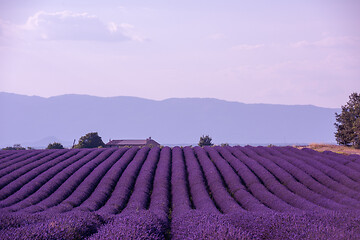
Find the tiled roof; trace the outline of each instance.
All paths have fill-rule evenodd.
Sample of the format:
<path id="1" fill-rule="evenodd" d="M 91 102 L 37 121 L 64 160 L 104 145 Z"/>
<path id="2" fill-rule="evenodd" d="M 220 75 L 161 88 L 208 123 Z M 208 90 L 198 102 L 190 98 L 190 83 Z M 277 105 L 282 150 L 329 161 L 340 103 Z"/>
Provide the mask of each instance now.
<path id="1" fill-rule="evenodd" d="M 105 145 L 145 145 L 147 144 L 147 140 L 112 140 Z"/>

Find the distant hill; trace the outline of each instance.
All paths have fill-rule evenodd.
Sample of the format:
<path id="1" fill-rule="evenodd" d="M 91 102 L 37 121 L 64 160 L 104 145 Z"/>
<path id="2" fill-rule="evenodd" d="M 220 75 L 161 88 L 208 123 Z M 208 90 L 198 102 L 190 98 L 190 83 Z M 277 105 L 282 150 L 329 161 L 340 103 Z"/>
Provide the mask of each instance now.
<path id="1" fill-rule="evenodd" d="M 99 97 L 84 95 L 64 95 L 47 98 L 6 93 L 0 93 L 0 107 L 2 113 L 0 119 L 0 146 L 8 146 L 18 143 L 25 144 L 45 144 L 43 139 L 61 139 L 65 145 L 71 145 L 72 141 L 91 131 L 97 131 L 105 143 L 110 139 L 144 139 L 150 136 L 161 144 L 196 144 L 202 134 L 209 134 L 215 143 L 246 144 L 289 144 L 318 142 L 329 143 L 335 143 L 334 132 L 335 113 L 341 109 L 325 108 L 308 105 L 247 104 L 236 102 L 231 102 L 209 98 L 172 98 L 161 101 L 157 101 L 133 97 Z"/>

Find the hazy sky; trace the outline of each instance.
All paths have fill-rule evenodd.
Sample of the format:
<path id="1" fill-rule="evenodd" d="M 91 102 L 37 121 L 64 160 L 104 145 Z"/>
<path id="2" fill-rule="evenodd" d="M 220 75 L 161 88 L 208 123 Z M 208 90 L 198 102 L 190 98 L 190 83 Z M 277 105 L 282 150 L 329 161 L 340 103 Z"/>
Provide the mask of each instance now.
<path id="1" fill-rule="evenodd" d="M 247 1 L 235 0 L 221 1 L 205 0 L 191 1 L 187 0 L 117 1 L 106 0 L 101 1 L 19 0 L 0 0 L 0 91 L 11 92 L 29 95 L 50 96 L 73 93 L 101 96 L 135 96 L 159 100 L 174 97 L 209 97 L 251 103 L 309 104 L 327 107 L 339 107 L 347 102 L 350 92 L 360 92 L 360 1 L 356 0 L 267 0 Z"/>

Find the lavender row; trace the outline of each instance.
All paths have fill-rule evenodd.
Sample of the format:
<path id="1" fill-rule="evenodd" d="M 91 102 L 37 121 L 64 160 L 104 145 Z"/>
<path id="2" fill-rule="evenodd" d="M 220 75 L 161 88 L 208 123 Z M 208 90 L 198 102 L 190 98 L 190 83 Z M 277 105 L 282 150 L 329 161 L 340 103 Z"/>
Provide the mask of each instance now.
<path id="1" fill-rule="evenodd" d="M 250 240 L 271 239 L 325 239 L 329 240 L 348 239 L 360 239 L 360 225 L 354 223 L 360 221 L 359 211 L 334 211 L 312 212 L 245 212 L 226 215 L 213 214 L 209 214 L 205 212 L 192 211 L 184 215 L 174 218 L 171 225 L 171 239 L 246 239 Z"/>
<path id="2" fill-rule="evenodd" d="M 345 185 L 350 187 L 360 192 L 360 172 L 353 169 L 345 165 L 351 161 L 349 160 L 345 160 L 345 158 L 341 158 L 334 153 L 335 155 L 324 153 L 319 153 L 311 149 L 305 149 L 296 151 L 305 153 L 313 159 L 322 164 L 318 166 L 324 169 L 329 175 L 335 179 L 340 182 L 344 182 Z"/>
<path id="3" fill-rule="evenodd" d="M 15 154 L 19 153 L 20 152 L 5 150 L 0 150 L 0 161 L 3 159 Z"/>
<path id="4" fill-rule="evenodd" d="M 304 148 L 300 150 L 308 155 L 317 157 L 321 156 L 325 156 L 326 158 L 326 159 L 334 161 L 338 163 L 339 164 L 345 165 L 349 162 L 353 160 L 352 159 L 345 155 L 341 154 L 342 155 L 329 151 L 327 151 L 319 152 L 309 148 Z"/>
<path id="5" fill-rule="evenodd" d="M 69 240 L 84 239 L 97 232 L 97 229 L 101 227 L 105 222 L 100 216 L 89 212 L 83 212 L 73 211 L 63 214 L 48 215 L 30 214 L 22 214 L 0 215 L 0 222 L 7 222 L 1 225 L 9 225 L 4 228 L 0 229 L 0 239 L 5 240 L 11 240 L 15 239 L 20 240 L 28 240 L 33 239 L 42 240 L 46 240 L 50 239 L 55 240 L 61 240 L 65 239 Z"/>
<path id="6" fill-rule="evenodd" d="M 153 147 L 150 151 L 140 171 L 135 184 L 133 192 L 124 211 L 124 212 L 131 211 L 146 210 L 150 201 L 150 196 L 154 179 L 155 172 L 159 158 L 160 149 L 157 147 Z"/>
<path id="7" fill-rule="evenodd" d="M 277 196 L 292 206 L 299 209 L 304 210 L 315 210 L 320 209 L 320 207 L 295 194 L 278 181 L 271 173 L 256 161 L 253 158 L 257 156 L 248 148 L 233 148 L 232 151 L 237 158 L 241 159 L 257 176 L 261 180 L 265 187 L 275 194 Z"/>
<path id="8" fill-rule="evenodd" d="M 184 157 L 182 149 L 179 147 L 175 147 L 172 149 L 172 153 L 171 184 L 172 206 L 172 211 L 173 215 L 179 215 L 192 209 L 192 203 L 190 199 L 189 189 L 189 185 Z"/>
<path id="9" fill-rule="evenodd" d="M 157 215 L 147 210 L 140 210 L 136 212 L 128 212 L 127 214 L 123 214 L 111 215 L 107 220 L 105 224 L 100 226 L 97 230 L 97 232 L 90 236 L 87 240 L 98 240 L 131 239 L 144 239 L 159 240 L 170 239 L 169 234 L 170 230 L 168 224 L 157 217 Z"/>
<path id="10" fill-rule="evenodd" d="M 276 164 L 282 160 L 266 153 L 265 147 L 259 147 L 257 148 L 252 148 L 247 151 L 252 153 L 249 155 L 270 172 L 285 186 L 291 191 L 305 199 L 323 208 L 336 210 L 341 209 L 345 209 L 345 207 L 329 199 L 310 189 L 304 185 L 302 181 L 298 181 L 288 172 Z"/>
<path id="11" fill-rule="evenodd" d="M 346 157 L 349 157 L 345 155 L 337 156 L 341 154 L 332 153 L 332 154 L 327 153 L 327 151 L 323 152 L 318 152 L 314 150 L 306 148 L 300 150 L 295 148 L 284 147 L 286 150 L 296 155 L 306 163 L 319 170 L 323 172 L 336 181 L 348 187 L 353 188 L 352 184 L 355 184 L 358 189 L 359 182 L 358 184 L 359 176 L 359 172 L 350 168 L 345 165 L 352 161 Z M 338 174 L 338 176 L 334 175 Z"/>
<path id="12" fill-rule="evenodd" d="M 37 191 L 18 202 L 4 209 L 10 211 L 18 211 L 32 206 L 38 203 L 52 195 L 68 178 L 80 168 L 93 158 L 97 156 L 101 152 L 97 151 L 85 150 L 80 150 L 78 154 L 68 159 L 74 162 L 59 172 L 52 178 L 41 186 Z M 24 191 L 26 191 L 27 188 L 24 188 Z M 19 192 L 23 191 L 22 188 Z"/>
<path id="13" fill-rule="evenodd" d="M 302 157 L 306 163 L 323 172 L 331 178 L 343 185 L 347 186 L 347 187 L 356 191 L 360 191 L 360 184 L 356 181 L 360 178 L 358 172 L 354 172 L 350 169 L 340 164 L 336 161 L 333 161 L 330 157 L 320 153 L 311 154 L 310 152 L 315 151 L 307 149 L 300 150 L 293 148 L 289 149 L 290 151 Z M 341 169 L 346 172 L 345 174 L 337 169 Z M 353 179 L 347 175 L 352 175 Z M 329 166 L 329 164 L 332 165 L 333 166 Z"/>
<path id="14" fill-rule="evenodd" d="M 201 168 L 199 164 L 191 147 L 186 147 L 182 150 L 184 151 L 185 160 L 188 172 L 189 183 L 191 196 L 196 209 L 212 213 L 220 213 L 216 206 L 214 202 L 211 198 L 207 189 L 207 184 L 202 172 Z"/>
<path id="15" fill-rule="evenodd" d="M 351 154 L 350 156 L 349 154 L 349 158 L 355 163 L 360 164 L 360 155 L 356 154 Z"/>
<path id="16" fill-rule="evenodd" d="M 345 155 L 332 152 L 328 151 L 326 151 L 323 153 L 332 158 L 335 158 L 342 161 L 342 164 L 354 171 L 358 172 L 357 176 L 358 174 L 359 176 L 360 168 L 360 155 L 355 154 Z M 353 176 L 353 174 L 350 175 Z"/>
<path id="17" fill-rule="evenodd" d="M 351 161 L 349 162 L 345 165 L 352 169 L 357 171 L 360 172 L 360 163 L 356 163 L 355 161 Z"/>
<path id="18" fill-rule="evenodd" d="M 30 206 L 25 210 L 30 212 L 34 212 L 46 210 L 51 207 L 55 206 L 60 203 L 72 194 L 72 193 L 91 172 L 94 168 L 102 162 L 110 154 L 109 150 L 97 149 L 92 151 L 93 154 L 86 155 L 85 158 L 88 162 L 75 172 L 71 175 L 48 197 L 42 200 L 35 205 Z"/>
<path id="19" fill-rule="evenodd" d="M 41 187 L 54 177 L 60 172 L 77 161 L 84 156 L 87 152 L 80 153 L 80 150 L 71 150 L 57 159 L 57 163 L 52 167 L 45 171 L 39 174 L 33 179 L 28 182 L 26 178 L 27 174 L 21 177 L 25 177 L 25 184 L 21 187 L 22 188 L 4 200 L 0 201 L 0 207 L 6 207 L 25 199 L 37 191 Z M 20 177 L 15 181 L 11 183 L 17 182 L 22 178 Z M 20 181 L 20 185 L 22 184 Z"/>
<path id="20" fill-rule="evenodd" d="M 30 151 L 24 150 L 18 150 L 16 151 L 12 150 L 8 150 L 13 154 L 10 154 L 6 156 L 0 160 L 0 171 L 5 168 L 13 164 L 15 164 L 24 160 L 28 158 L 36 155 L 41 153 L 43 151 L 39 150 L 28 150 Z"/>
<path id="21" fill-rule="evenodd" d="M 232 198 L 232 197 L 227 190 L 227 186 L 225 186 L 221 176 L 213 163 L 209 158 L 206 152 L 203 148 L 199 147 L 193 147 L 201 167 L 203 169 L 204 175 L 208 184 L 210 190 L 215 201 L 223 213 L 231 213 L 245 210 Z"/>
<path id="22" fill-rule="evenodd" d="M 274 212 L 246 212 L 222 215 L 192 210 L 183 215 L 174 217 L 170 227 L 162 222 L 156 215 L 148 211 L 141 211 L 124 215 L 116 215 L 103 217 L 91 212 L 73 211 L 61 214 L 42 216 L 34 214 L 28 215 L 6 215 L 0 214 L 0 239 L 7 240 L 20 239 L 24 240 L 31 239 L 50 239 L 55 240 L 66 239 L 70 240 L 81 239 L 95 240 L 100 239 L 108 240 L 119 239 L 329 239 L 333 240 L 342 239 L 360 239 L 360 225 L 355 223 L 360 222 L 359 211 L 334 211 L 312 212 L 288 212 L 284 213 Z"/>
<path id="23" fill-rule="evenodd" d="M 31 170 L 47 162 L 48 160 L 53 158 L 65 152 L 67 150 L 57 151 L 53 150 L 50 150 L 46 151 L 42 151 L 38 154 L 34 156 L 33 152 L 27 153 L 20 158 L 25 161 L 18 162 L 2 169 L 0 171 L 0 189 L 7 184 L 8 184 L 8 182 L 4 183 L 2 183 L 2 179 L 5 177 L 9 179 L 9 181 L 11 181 Z"/>
<path id="24" fill-rule="evenodd" d="M 249 192 L 263 204 L 269 208 L 273 210 L 280 211 L 291 211 L 296 209 L 280 198 L 271 192 L 261 183 L 256 175 L 239 159 L 234 156 L 231 151 L 235 150 L 230 147 L 228 148 L 223 147 L 218 149 L 220 153 L 229 163 L 243 181 Z"/>
<path id="25" fill-rule="evenodd" d="M 350 160 L 336 160 L 334 155 L 326 164 L 324 155 L 284 148 L 220 147 L 211 148 L 187 147 L 183 149 L 177 147 L 173 149 L 167 148 L 160 151 L 158 148 L 141 150 L 143 155 L 130 155 L 125 162 L 119 161 L 126 150 L 105 149 L 95 150 L 57 150 L 40 159 L 34 159 L 36 164 L 25 164 L 21 169 L 30 167 L 30 171 L 16 178 L 0 190 L 2 199 L 0 206 L 3 211 L 23 211 L 33 212 L 42 211 L 59 212 L 68 211 L 74 208 L 87 211 L 99 211 L 99 213 L 119 213 L 125 209 L 130 211 L 151 209 L 153 213 L 156 207 L 151 207 L 152 202 L 161 208 L 161 213 L 168 213 L 170 200 L 174 212 L 184 211 L 193 209 L 215 213 L 231 213 L 245 210 L 254 211 L 265 211 L 271 209 L 277 211 L 334 209 L 356 208 L 360 206 L 358 192 L 354 189 L 349 188 L 350 183 L 357 184 L 354 169 L 351 178 L 343 172 L 349 168 L 345 166 Z M 164 161 L 160 161 L 161 151 L 164 151 Z M 157 151 L 157 157 L 152 157 L 151 151 Z M 155 170 L 161 166 L 166 170 L 160 172 Z M 4 177 L 17 176 L 12 173 Z M 157 174 L 161 180 L 155 180 Z M 85 155 L 83 151 L 92 152 Z"/>
<path id="26" fill-rule="evenodd" d="M 283 153 L 291 157 L 292 163 L 296 164 L 297 167 L 303 170 L 309 174 L 318 181 L 327 187 L 344 194 L 354 199 L 359 200 L 360 200 L 360 193 L 340 183 L 334 179 L 325 174 L 325 170 L 320 170 L 317 168 L 313 166 L 318 164 L 314 163 L 311 163 L 311 159 L 307 158 L 295 153 L 290 149 L 281 148 L 277 148 L 278 151 Z"/>
<path id="27" fill-rule="evenodd" d="M 171 156 L 171 149 L 166 147 L 160 151 L 160 158 L 158 148 L 152 149 L 149 153 L 141 170 L 135 184 L 134 190 L 126 207 L 120 214 L 112 215 L 106 224 L 99 228 L 97 233 L 91 236 L 89 239 L 164 239 L 168 231 L 168 221 L 167 217 L 169 201 L 168 201 L 170 173 L 169 171 Z M 152 177 L 154 179 L 149 210 L 145 210 L 150 196 Z"/>
<path id="28" fill-rule="evenodd" d="M 223 178 L 229 189 L 230 193 L 237 201 L 243 208 L 249 211 L 266 211 L 270 210 L 251 194 L 243 184 L 240 178 L 226 160 L 222 157 L 218 151 L 220 147 L 205 147 L 205 149 L 209 155 L 209 156 L 221 174 Z"/>
<path id="29" fill-rule="evenodd" d="M 97 210 L 104 205 L 111 195 L 120 177 L 124 171 L 135 155 L 138 149 L 134 148 L 131 148 L 122 155 L 120 159 L 116 162 L 106 174 L 100 181 L 100 182 L 96 188 L 91 194 L 91 196 L 84 201 L 78 208 L 79 210 L 88 211 L 93 211 Z M 117 154 L 121 155 L 126 148 L 118 151 L 117 150 Z M 115 158 L 120 157 L 116 155 Z"/>
<path id="30" fill-rule="evenodd" d="M 0 182 L 3 187 L 0 191 L 0 200 L 2 200 L 13 194 L 21 188 L 27 183 L 42 173 L 47 171 L 61 162 L 77 153 L 77 151 L 58 151 L 45 157 L 36 163 L 42 162 L 42 164 L 38 166 L 34 167 L 30 164 L 26 167 L 18 169 L 26 172 L 19 172 L 15 171 L 12 173 L 7 175 L 0 179 Z"/>
<path id="31" fill-rule="evenodd" d="M 148 209 L 153 212 L 162 219 L 166 220 L 168 216 L 169 212 L 170 200 L 170 187 L 171 171 L 170 173 L 171 167 L 171 150 L 168 146 L 161 149 L 159 161 L 156 169 L 151 197 L 149 207 Z"/>
<path id="32" fill-rule="evenodd" d="M 265 156 L 270 157 L 272 161 L 273 161 L 287 171 L 300 182 L 306 186 L 306 187 L 330 200 L 331 200 L 348 207 L 356 207 L 360 206 L 357 200 L 351 198 L 328 187 L 315 180 L 311 175 L 293 163 L 293 158 L 280 152 L 274 148 L 265 148 L 267 153 Z"/>
<path id="33" fill-rule="evenodd" d="M 115 151 L 115 149 L 111 149 L 106 151 L 106 155 L 102 156 L 103 160 L 96 166 L 93 169 L 73 192 L 66 199 L 59 203 L 54 207 L 46 210 L 58 212 L 65 212 L 77 207 L 89 197 L 94 191 L 103 177 L 115 163 L 124 153 L 127 149 L 123 149 Z"/>
<path id="34" fill-rule="evenodd" d="M 101 214 L 116 214 L 122 211 L 125 207 L 131 195 L 131 191 L 132 191 L 139 173 L 144 162 L 147 156 L 150 149 L 146 147 L 139 150 L 133 159 L 127 167 L 121 176 L 115 187 L 115 188 L 110 197 L 107 201 L 97 212 Z"/>

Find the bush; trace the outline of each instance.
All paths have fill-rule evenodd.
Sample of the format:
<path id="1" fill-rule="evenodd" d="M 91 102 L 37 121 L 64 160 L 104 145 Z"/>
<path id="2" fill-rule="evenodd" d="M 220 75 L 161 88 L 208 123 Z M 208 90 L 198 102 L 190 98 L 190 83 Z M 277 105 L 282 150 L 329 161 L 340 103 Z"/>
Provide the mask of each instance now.
<path id="1" fill-rule="evenodd" d="M 73 147 L 75 148 L 93 148 L 104 147 L 105 145 L 100 136 L 99 137 L 97 132 L 90 132 L 92 133 L 87 133 L 86 135 L 81 137 L 78 144 Z"/>
<path id="2" fill-rule="evenodd" d="M 1 150 L 24 150 L 26 149 L 19 144 L 14 144 L 13 147 L 6 147 Z"/>
<path id="3" fill-rule="evenodd" d="M 63 145 L 61 143 L 55 142 L 54 143 L 50 143 L 47 147 L 46 149 L 64 149 Z"/>
<path id="4" fill-rule="evenodd" d="M 198 145 L 201 147 L 206 146 L 211 146 L 214 144 L 210 141 L 212 141 L 212 138 L 208 135 L 204 136 L 206 135 L 202 135 L 200 138 Z"/>

